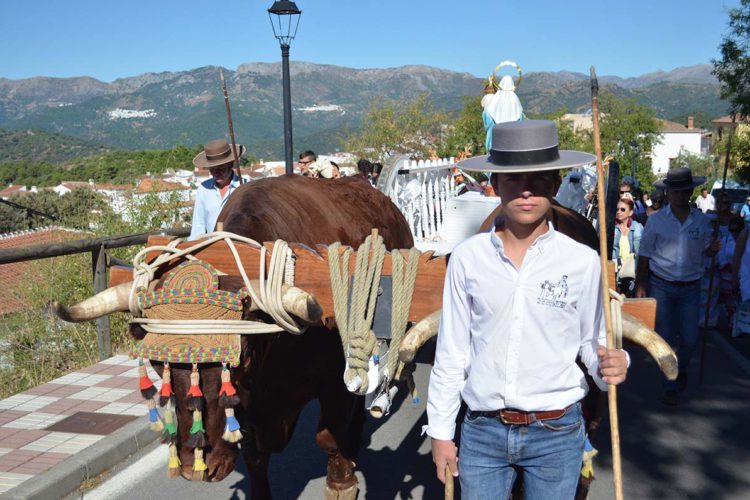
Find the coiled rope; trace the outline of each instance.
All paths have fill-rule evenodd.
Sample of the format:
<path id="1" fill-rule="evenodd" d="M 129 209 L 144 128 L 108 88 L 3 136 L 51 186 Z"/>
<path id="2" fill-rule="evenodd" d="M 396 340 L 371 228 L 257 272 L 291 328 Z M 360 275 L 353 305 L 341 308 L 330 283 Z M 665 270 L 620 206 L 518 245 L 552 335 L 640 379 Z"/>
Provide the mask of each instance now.
<path id="1" fill-rule="evenodd" d="M 306 328 L 300 326 L 284 309 L 282 303 L 282 287 L 284 283 L 293 284 L 294 266 L 294 257 L 287 243 L 278 239 L 274 242 L 267 278 L 266 273 L 267 249 L 256 241 L 230 232 L 218 231 L 209 234 L 203 239 L 191 246 L 183 249 L 176 248 L 184 240 L 176 238 L 167 245 L 157 245 L 143 249 L 134 258 L 134 280 L 129 297 L 129 308 L 134 317 L 133 322 L 140 324 L 148 333 L 173 334 L 248 334 L 271 333 L 285 331 L 295 334 L 302 334 Z M 274 320 L 275 324 L 240 320 L 167 320 L 143 318 L 143 310 L 138 300 L 138 291 L 147 288 L 150 282 L 154 279 L 156 270 L 162 265 L 175 259 L 184 257 L 190 260 L 196 260 L 193 253 L 218 241 L 225 241 L 232 254 L 252 301 Z M 244 269 L 240 256 L 234 242 L 244 243 L 260 251 L 259 274 L 259 292 L 255 290 Z M 146 255 L 154 250 L 163 252 L 151 263 L 145 262 Z"/>
<path id="2" fill-rule="evenodd" d="M 392 355 L 388 354 L 386 368 L 388 377 L 395 377 L 397 373 L 406 374 L 403 370 L 403 364 L 396 354 L 405 334 L 417 274 L 420 252 L 413 247 L 409 252 L 405 262 L 401 251 L 395 250 L 391 252 L 392 264 L 392 296 L 391 335 L 391 349 L 395 349 Z"/>
<path id="3" fill-rule="evenodd" d="M 350 391 L 361 395 L 366 393 L 370 384 L 368 372 L 370 359 L 376 354 L 377 338 L 371 329 L 385 253 L 383 237 L 370 235 L 357 250 L 353 282 L 350 295 L 349 261 L 353 250 L 349 246 L 341 252 L 341 244 L 337 242 L 328 247 L 328 257 L 335 316 L 347 360 L 347 368 L 344 375 L 344 381 Z M 420 252 L 411 248 L 405 264 L 403 254 L 395 249 L 392 253 L 392 278 L 391 347 L 396 353 L 404 336 L 417 272 Z M 383 389 L 387 391 L 388 382 L 402 369 L 398 355 L 386 355 L 386 361 L 383 371 L 379 374 L 384 380 Z"/>
<path id="4" fill-rule="evenodd" d="M 349 304 L 349 261 L 353 250 L 347 246 L 340 255 L 341 242 L 337 242 L 329 246 L 328 251 L 329 270 L 336 321 L 347 361 L 347 368 L 344 375 L 344 380 L 350 391 L 359 394 L 364 394 L 368 386 L 368 375 L 369 361 L 373 354 L 378 341 L 369 327 L 372 323 L 385 253 L 382 236 L 377 235 L 373 245 L 373 236 L 369 235 L 357 251 L 354 276 L 351 293 L 351 304 Z"/>

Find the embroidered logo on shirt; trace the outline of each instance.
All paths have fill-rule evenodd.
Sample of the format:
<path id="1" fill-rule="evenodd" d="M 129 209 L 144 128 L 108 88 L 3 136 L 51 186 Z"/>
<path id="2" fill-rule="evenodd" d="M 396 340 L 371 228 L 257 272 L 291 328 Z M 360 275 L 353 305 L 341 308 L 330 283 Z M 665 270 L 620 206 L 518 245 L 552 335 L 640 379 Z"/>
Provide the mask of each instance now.
<path id="1" fill-rule="evenodd" d="M 560 281 L 553 283 L 551 283 L 548 279 L 541 283 L 541 292 L 537 302 L 538 304 L 560 308 L 564 308 L 568 303 L 564 300 L 567 296 L 568 292 L 567 275 L 563 275 Z"/>

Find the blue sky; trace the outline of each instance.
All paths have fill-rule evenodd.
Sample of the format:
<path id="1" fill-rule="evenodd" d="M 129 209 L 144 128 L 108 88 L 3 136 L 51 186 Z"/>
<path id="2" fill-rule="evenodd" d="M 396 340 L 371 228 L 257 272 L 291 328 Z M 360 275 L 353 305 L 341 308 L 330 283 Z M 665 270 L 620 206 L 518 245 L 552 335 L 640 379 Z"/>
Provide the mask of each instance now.
<path id="1" fill-rule="evenodd" d="M 657 70 L 708 62 L 718 55 L 718 46 L 726 30 L 727 10 L 739 4 L 739 0 L 463 0 L 300 0 L 296 3 L 303 12 L 299 30 L 291 49 L 291 59 L 361 68 L 425 64 L 486 77 L 500 60 L 513 59 L 526 71 L 570 70 L 587 73 L 590 65 L 595 65 L 599 75 L 635 76 Z M 16 79 L 42 75 L 60 77 L 88 75 L 104 81 L 149 72 L 184 70 L 207 65 L 219 65 L 233 69 L 242 62 L 276 62 L 281 53 L 272 33 L 266 10 L 273 0 L 212 1 L 184 0 L 5 0 L 0 8 L 0 77 Z"/>

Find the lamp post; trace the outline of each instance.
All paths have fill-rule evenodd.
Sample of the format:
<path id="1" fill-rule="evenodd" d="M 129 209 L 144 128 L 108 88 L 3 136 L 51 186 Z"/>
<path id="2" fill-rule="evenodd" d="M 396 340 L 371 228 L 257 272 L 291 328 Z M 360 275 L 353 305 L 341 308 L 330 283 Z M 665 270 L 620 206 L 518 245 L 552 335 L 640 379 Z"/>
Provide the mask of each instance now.
<path id="1" fill-rule="evenodd" d="M 639 145 L 637 141 L 633 140 L 630 145 L 631 145 L 631 149 L 633 157 L 632 170 L 632 174 L 633 180 L 635 183 L 636 177 L 636 162 Z"/>
<path id="2" fill-rule="evenodd" d="M 301 13 L 294 1 L 286 0 L 276 0 L 268 10 L 269 16 L 274 34 L 280 45 L 282 56 L 283 98 L 284 124 L 284 134 L 286 174 L 293 174 L 292 137 L 292 117 L 289 68 L 289 56 L 290 42 L 295 38 Z"/>

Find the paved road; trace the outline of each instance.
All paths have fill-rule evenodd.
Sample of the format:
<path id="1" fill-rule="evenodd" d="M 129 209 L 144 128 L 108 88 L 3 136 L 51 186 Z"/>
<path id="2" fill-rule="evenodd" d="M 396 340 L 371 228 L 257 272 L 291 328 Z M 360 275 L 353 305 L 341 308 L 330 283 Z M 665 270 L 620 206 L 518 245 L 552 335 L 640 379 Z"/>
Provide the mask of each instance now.
<path id="1" fill-rule="evenodd" d="M 634 499 L 750 499 L 750 427 L 746 423 L 750 410 L 750 375 L 711 340 L 706 359 L 706 376 L 703 386 L 697 387 L 698 362 L 694 364 L 688 389 L 678 408 L 665 407 L 656 402 L 660 390 L 656 365 L 640 352 L 631 352 L 633 360 L 630 378 L 619 392 L 625 498 Z M 429 453 L 429 441 L 419 435 L 424 422 L 424 399 L 418 406 L 401 396 L 396 403 L 398 410 L 384 421 L 368 419 L 367 430 L 370 440 L 359 461 L 360 500 L 441 498 L 442 491 L 435 477 Z M 248 484 L 244 464 L 219 484 L 194 484 L 181 479 L 169 480 L 166 476 L 166 447 L 159 447 L 124 464 L 97 488 L 84 494 L 85 499 L 175 498 L 245 498 Z M 273 459 L 271 466 L 272 486 L 276 499 L 321 499 L 324 484 L 325 458 L 313 442 L 318 405 L 312 403 L 305 408 L 292 443 L 285 453 Z M 594 445 L 601 451 L 596 464 L 597 477 L 589 497 L 594 500 L 613 498 L 609 431 L 605 428 L 596 436 Z M 421 362 L 416 373 L 420 393 L 425 396 L 429 364 Z"/>

